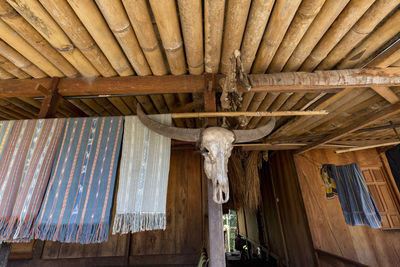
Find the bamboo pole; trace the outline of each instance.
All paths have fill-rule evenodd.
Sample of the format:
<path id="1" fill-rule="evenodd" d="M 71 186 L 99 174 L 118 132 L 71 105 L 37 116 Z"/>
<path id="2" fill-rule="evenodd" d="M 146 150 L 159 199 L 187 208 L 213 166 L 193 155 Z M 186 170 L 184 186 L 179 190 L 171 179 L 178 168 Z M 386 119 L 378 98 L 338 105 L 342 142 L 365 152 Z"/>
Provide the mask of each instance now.
<path id="1" fill-rule="evenodd" d="M 296 48 L 287 62 L 283 70 L 286 71 L 294 71 L 299 69 L 302 64 L 311 52 L 318 42 L 347 4 L 350 0 L 327 0 L 319 13 L 303 38 Z"/>
<path id="2" fill-rule="evenodd" d="M 205 49 L 205 71 L 208 73 L 218 73 L 220 61 L 223 30 L 224 20 L 225 0 L 204 0 L 204 15 Z"/>
<path id="3" fill-rule="evenodd" d="M 6 58 L 19 68 L 28 74 L 35 78 L 43 78 L 47 75 L 43 72 L 24 57 L 4 42 L 0 40 L 0 54 Z"/>
<path id="4" fill-rule="evenodd" d="M 51 77 L 64 77 L 63 73 L 58 70 L 55 66 L 44 57 L 35 49 L 20 36 L 13 30 L 4 22 L 0 19 L 0 38 L 17 51 L 28 60 L 46 74 Z"/>
<path id="5" fill-rule="evenodd" d="M 240 48 L 247 19 L 251 2 L 250 0 L 229 0 L 227 7 L 227 14 L 226 14 L 223 39 L 223 44 L 221 60 L 221 72 L 227 74 L 231 66 L 231 62 L 230 58 L 232 57 L 234 51 Z"/>
<path id="6" fill-rule="evenodd" d="M 107 58 L 113 67 L 116 72 L 121 76 L 129 76 L 134 74 L 134 73 L 129 63 L 114 37 L 96 5 L 93 1 L 66 0 L 70 5 L 78 17 L 91 35 L 95 41 Z"/>
<path id="7" fill-rule="evenodd" d="M 58 24 L 73 43 L 90 62 L 93 66 L 102 76 L 107 77 L 117 76 L 117 74 L 112 67 L 108 60 L 90 35 L 87 30 L 69 5 L 66 0 L 59 0 L 55 1 L 51 0 L 39 0 L 52 17 Z"/>
<path id="8" fill-rule="evenodd" d="M 189 0 L 178 0 L 178 4 L 181 24 L 183 36 L 185 44 L 185 49 L 189 71 L 190 74 L 198 75 L 202 74 L 204 70 L 203 55 L 203 35 L 202 12 L 202 0 L 196 0 L 195 1 Z"/>
<path id="9" fill-rule="evenodd" d="M 341 69 L 351 68 L 357 66 L 370 56 L 376 51 L 383 45 L 390 40 L 400 32 L 400 9 L 389 18 L 377 29 L 372 33 L 356 48 L 352 50 L 350 54 L 345 57 L 337 67 Z"/>
<path id="10" fill-rule="evenodd" d="M 124 8 L 120 0 L 95 0 L 105 18 L 110 28 L 114 34 L 122 48 L 126 56 L 133 67 L 136 73 L 141 76 L 148 75 L 152 75 L 150 68 L 142 51 L 139 44 Z"/>
<path id="11" fill-rule="evenodd" d="M 398 142 L 392 142 L 384 143 L 373 145 L 366 146 L 360 147 L 349 148 L 345 149 L 337 150 L 334 152 L 338 154 L 349 152 L 364 150 L 374 148 L 380 147 L 389 146 L 400 144 L 400 141 L 396 141 Z"/>
<path id="12" fill-rule="evenodd" d="M 125 8 L 135 32 L 139 43 L 146 57 L 148 63 L 154 75 L 163 75 L 167 74 L 167 70 L 155 33 L 152 23 L 147 5 L 145 0 L 129 1 L 131 0 L 122 0 Z"/>
<path id="13" fill-rule="evenodd" d="M 166 55 L 169 66 L 172 74 L 176 75 L 180 75 L 186 73 L 186 63 L 183 49 L 183 45 L 178 18 L 175 1 L 173 0 L 164 0 L 162 1 L 150 0 L 150 5 L 153 12 L 154 16 L 160 35 Z"/>
<path id="14" fill-rule="evenodd" d="M 275 3 L 267 28 L 263 37 L 263 40 L 258 50 L 256 58 L 252 69 L 252 73 L 264 73 L 267 69 L 285 34 L 301 2 L 300 0 L 282 0 Z"/>
<path id="15" fill-rule="evenodd" d="M 49 44 L 32 26 L 20 15 L 4 0 L 0 0 L 0 16 L 2 20 L 6 23 L 16 32 L 27 42 L 40 53 L 59 69 L 65 76 L 70 77 L 75 77 L 78 73 L 74 67 L 52 47 Z"/>
<path id="16" fill-rule="evenodd" d="M 60 53 L 84 76 L 96 76 L 99 74 L 95 68 L 91 64 L 82 54 L 79 50 L 75 48 L 63 31 L 38 1 L 21 0 L 17 1 L 7 0 L 8 3 L 19 13 Z"/>
<path id="17" fill-rule="evenodd" d="M 363 15 L 368 9 L 376 0 L 351 0 L 348 4 L 338 17 L 336 20 L 314 48 L 311 53 L 308 57 L 303 64 L 301 68 L 302 71 L 311 71 L 315 69 L 318 65 L 351 28 Z"/>
<path id="18" fill-rule="evenodd" d="M 272 8 L 274 4 L 275 0 L 256 0 L 252 2 L 248 19 L 245 31 L 241 48 L 241 59 L 245 73 L 249 73 L 254 60 L 269 18 L 271 13 Z"/>
<path id="19" fill-rule="evenodd" d="M 326 0 L 304 0 L 299 7 L 294 18 L 289 27 L 281 44 L 275 54 L 268 69 L 268 73 L 280 72 L 283 68 L 291 55 L 306 33 L 309 28 L 311 28 L 310 31 L 316 31 L 315 26 L 309 26 L 312 25 L 317 25 L 313 23 L 314 19 L 320 11 L 322 7 Z M 320 23 L 317 18 L 314 23 Z M 311 38 L 310 35 L 304 37 L 307 38 Z M 321 27 L 323 25 L 318 25 Z M 319 36 L 321 33 L 318 33 Z"/>
<path id="20" fill-rule="evenodd" d="M 368 10 L 364 15 L 352 28 L 336 46 L 330 52 L 326 58 L 322 61 L 318 67 L 318 69 L 331 69 L 347 54 L 357 45 L 368 35 L 372 32 L 377 25 L 399 4 L 399 0 L 377 0 Z"/>
<path id="21" fill-rule="evenodd" d="M 6 71 L 2 68 L 0 66 L 0 79 L 12 79 L 16 77 L 10 73 Z"/>
<path id="22" fill-rule="evenodd" d="M 12 74 L 14 76 L 20 79 L 26 79 L 31 77 L 31 76 L 27 74 L 17 67 L 11 62 L 4 57 L 0 55 L 0 67 L 4 69 L 8 72 Z"/>
<path id="23" fill-rule="evenodd" d="M 205 112 L 183 113 L 172 113 L 171 116 L 173 118 L 202 118 L 223 117 L 237 117 L 241 116 L 254 117 L 266 117 L 289 116 L 309 116 L 322 115 L 326 115 L 329 113 L 325 110 L 318 110 L 314 111 L 271 111 L 259 112 L 261 111 L 255 112 Z"/>

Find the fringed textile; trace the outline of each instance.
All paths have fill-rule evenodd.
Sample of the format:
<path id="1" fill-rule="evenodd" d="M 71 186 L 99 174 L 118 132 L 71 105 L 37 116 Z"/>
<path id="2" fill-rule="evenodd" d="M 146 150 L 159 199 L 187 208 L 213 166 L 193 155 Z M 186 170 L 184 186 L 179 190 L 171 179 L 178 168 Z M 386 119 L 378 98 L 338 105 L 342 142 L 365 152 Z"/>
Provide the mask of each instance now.
<path id="1" fill-rule="evenodd" d="M 84 244 L 102 242 L 108 239 L 111 216 L 113 197 L 115 186 L 116 174 L 123 127 L 123 117 L 103 117 L 101 118 L 72 118 L 67 120 L 58 151 L 49 183 L 38 218 L 35 223 L 35 238 L 39 239 L 66 242 L 79 242 Z"/>
<path id="2" fill-rule="evenodd" d="M 370 194 L 361 171 L 356 163 L 351 163 L 353 164 L 339 166 L 333 165 L 323 165 L 322 168 L 327 170 L 326 172 L 330 179 L 333 179 L 336 185 L 337 192 L 346 223 L 350 225 L 367 225 L 373 228 L 381 228 L 381 217 L 373 199 Z"/>
<path id="3" fill-rule="evenodd" d="M 0 164 L 0 175 L 1 179 L 0 186 L 0 235 L 3 240 L 12 241 L 26 241 L 32 239 L 33 235 L 32 230 L 32 224 L 38 213 L 48 181 L 64 124 L 64 119 L 51 119 L 45 120 L 42 119 L 38 120 L 25 120 L 10 122 L 0 126 L 0 153 L 1 157 Z M 10 133 L 8 139 L 6 136 L 8 131 Z"/>
<path id="4" fill-rule="evenodd" d="M 116 213 L 114 220 L 113 230 L 113 234 L 120 233 L 125 234 L 129 232 L 135 232 L 149 230 L 166 229 L 166 204 L 170 156 L 170 146 L 171 140 L 152 131 L 143 125 L 137 117 L 131 116 L 125 118 L 125 127 L 121 160 Z M 171 121 L 171 115 L 156 115 L 151 117 L 159 122 L 170 125 Z"/>

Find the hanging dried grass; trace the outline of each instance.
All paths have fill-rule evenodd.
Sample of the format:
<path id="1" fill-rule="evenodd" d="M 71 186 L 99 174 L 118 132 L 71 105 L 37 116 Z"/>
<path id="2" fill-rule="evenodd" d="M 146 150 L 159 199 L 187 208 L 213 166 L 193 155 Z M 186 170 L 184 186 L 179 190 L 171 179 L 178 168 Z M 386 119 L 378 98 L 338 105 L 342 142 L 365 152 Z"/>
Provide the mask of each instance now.
<path id="1" fill-rule="evenodd" d="M 248 207 L 253 210 L 257 210 L 260 204 L 261 198 L 259 173 L 258 169 L 260 160 L 260 155 L 259 151 L 252 151 L 247 158 L 245 165 L 245 173 L 246 177 L 245 181 L 246 195 L 246 202 Z"/>
<path id="2" fill-rule="evenodd" d="M 244 186 L 245 174 L 239 152 L 237 150 L 233 150 L 230 158 L 229 159 L 228 167 L 229 187 L 230 194 L 229 195 L 229 202 L 227 203 L 229 208 L 236 210 L 242 207 L 245 196 L 245 190 Z"/>
<path id="3" fill-rule="evenodd" d="M 228 165 L 228 173 L 230 188 L 230 199 L 227 204 L 228 208 L 237 210 L 245 206 L 253 210 L 257 210 L 260 204 L 261 197 L 259 176 L 258 169 L 258 165 L 260 161 L 260 153 L 256 151 L 251 152 L 248 154 L 243 154 L 237 150 L 233 150 Z"/>

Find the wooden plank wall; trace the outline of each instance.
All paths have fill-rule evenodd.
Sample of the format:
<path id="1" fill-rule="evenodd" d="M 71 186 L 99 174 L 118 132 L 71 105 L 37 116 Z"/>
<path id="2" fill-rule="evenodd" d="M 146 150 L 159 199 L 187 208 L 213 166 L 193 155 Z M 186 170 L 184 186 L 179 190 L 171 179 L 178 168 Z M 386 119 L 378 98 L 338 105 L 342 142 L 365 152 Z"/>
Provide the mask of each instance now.
<path id="1" fill-rule="evenodd" d="M 200 256 L 201 249 L 203 245 L 203 223 L 202 214 L 203 210 L 202 199 L 201 172 L 200 154 L 190 149 L 172 149 L 167 200 L 167 229 L 163 231 L 152 231 L 137 233 L 130 235 L 110 235 L 109 241 L 99 244 L 81 245 L 46 241 L 42 252 L 36 260 L 33 256 L 33 242 L 17 244 L 13 246 L 8 266 L 47 266 L 51 267 L 64 266 L 128 266 L 174 265 L 185 266 L 195 266 Z"/>
<path id="2" fill-rule="evenodd" d="M 279 151 L 270 156 L 270 166 L 273 184 L 280 214 L 284 236 L 286 243 L 288 256 L 289 266 L 312 266 L 317 264 L 316 258 L 313 249 L 311 236 L 303 203 L 292 153 L 291 151 Z M 279 232 L 274 233 L 279 235 Z"/>
<path id="3" fill-rule="evenodd" d="M 365 168 L 384 168 L 384 163 L 375 149 L 354 152 L 341 154 L 335 154 L 333 150 L 327 149 L 319 149 L 295 156 L 295 160 L 301 189 L 314 245 L 315 248 L 336 255 L 370 266 L 398 266 L 400 262 L 400 232 L 373 229 L 367 226 L 349 226 L 345 222 L 338 198 L 327 200 L 325 196 L 325 188 L 319 174 L 320 167 L 323 163 L 338 164 L 347 164 L 355 162 L 359 165 L 362 170 Z M 324 256 L 319 259 L 322 266 L 332 266 L 333 258 Z"/>
<path id="4" fill-rule="evenodd" d="M 248 240 L 253 242 L 256 244 L 260 244 L 261 242 L 260 238 L 259 227 L 258 225 L 259 223 L 257 219 L 257 213 L 249 208 L 248 207 L 244 207 L 244 208 L 239 209 L 237 213 L 239 232 L 241 236 L 246 237 L 246 235 Z M 244 219 L 246 219 L 246 225 L 244 220 Z M 246 231 L 246 227 L 247 229 L 247 234 Z"/>
<path id="5" fill-rule="evenodd" d="M 263 167 L 261 173 L 261 184 L 262 206 L 261 210 L 263 215 L 266 228 L 265 230 L 266 234 L 264 238 L 264 242 L 267 246 L 270 252 L 277 258 L 283 260 L 285 259 L 285 250 L 283 240 L 281 234 L 280 224 L 276 207 L 272 184 L 271 175 L 269 175 L 269 168 L 267 163 L 263 162 Z"/>

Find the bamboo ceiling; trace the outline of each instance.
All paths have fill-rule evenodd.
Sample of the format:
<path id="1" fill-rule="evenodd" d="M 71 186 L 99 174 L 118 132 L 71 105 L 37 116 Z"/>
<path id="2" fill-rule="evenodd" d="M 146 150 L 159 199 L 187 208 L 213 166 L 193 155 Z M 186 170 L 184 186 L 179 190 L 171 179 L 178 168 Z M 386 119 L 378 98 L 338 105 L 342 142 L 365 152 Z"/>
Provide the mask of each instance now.
<path id="1" fill-rule="evenodd" d="M 400 40 L 400 0 L 203 0 L 142 0 L 0 0 L 0 79 L 21 79 L 55 77 L 67 77 L 172 75 L 214 73 L 227 73 L 233 50 L 240 49 L 245 72 L 254 74 L 265 73 L 343 69 L 370 67 L 380 68 L 400 67 L 400 48 L 387 57 L 382 55 L 389 49 L 398 49 Z M 278 119 L 276 131 L 266 140 L 273 143 L 286 142 L 311 142 L 338 129 L 347 127 L 357 121 L 363 116 L 389 106 L 390 102 L 370 88 L 358 88 L 350 90 L 345 89 L 338 93 L 246 93 L 239 111 L 278 111 L 320 109 L 328 110 L 330 115 L 307 117 L 282 117 Z M 82 97 L 72 98 L 62 102 L 57 110 L 57 117 L 126 115 L 135 114 L 137 102 L 141 103 L 148 113 L 189 112 L 203 110 L 202 94 L 171 94 L 89 98 Z M 21 98 L 0 98 L 0 119 L 14 119 L 37 118 L 41 105 L 41 99 Z M 359 144 L 398 139 L 392 128 L 352 133 L 334 142 L 338 144 Z M 175 119 L 175 125 L 182 127 L 201 127 L 202 121 L 191 119 Z M 371 127 L 400 123 L 400 116 L 396 116 L 374 123 Z M 253 117 L 247 126 L 252 128 L 265 124 L 268 118 Z M 396 99 L 400 88 L 392 87 Z"/>

